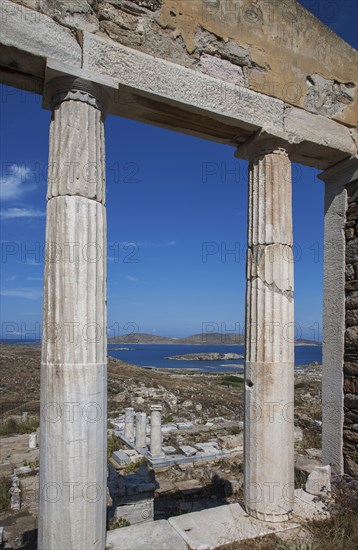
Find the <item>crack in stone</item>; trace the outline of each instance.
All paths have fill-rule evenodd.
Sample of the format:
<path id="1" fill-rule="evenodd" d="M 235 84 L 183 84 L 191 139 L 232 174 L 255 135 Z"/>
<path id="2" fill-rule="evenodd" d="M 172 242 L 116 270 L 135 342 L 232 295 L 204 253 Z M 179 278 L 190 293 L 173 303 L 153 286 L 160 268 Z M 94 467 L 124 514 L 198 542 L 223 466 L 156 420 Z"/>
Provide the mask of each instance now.
<path id="1" fill-rule="evenodd" d="M 289 302 L 292 303 L 294 298 L 294 295 L 293 290 L 282 290 L 277 286 L 275 282 L 271 283 L 269 283 L 257 275 L 248 280 L 253 281 L 257 279 L 261 280 L 262 282 L 265 286 L 267 288 L 271 291 L 283 296 L 288 299 Z"/>

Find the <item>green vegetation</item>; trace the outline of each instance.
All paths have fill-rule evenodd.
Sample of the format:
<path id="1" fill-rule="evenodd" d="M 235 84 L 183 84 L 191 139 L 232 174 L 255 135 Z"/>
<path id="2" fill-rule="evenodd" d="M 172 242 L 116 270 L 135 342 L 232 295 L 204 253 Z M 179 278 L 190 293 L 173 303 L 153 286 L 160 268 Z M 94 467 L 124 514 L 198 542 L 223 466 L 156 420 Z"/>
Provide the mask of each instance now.
<path id="1" fill-rule="evenodd" d="M 131 525 L 129 521 L 124 518 L 120 517 L 116 522 L 110 525 L 110 530 L 118 529 L 121 528 L 126 527 Z"/>
<path id="2" fill-rule="evenodd" d="M 4 422 L 0 425 L 0 436 L 6 436 L 18 434 L 28 434 L 32 433 L 36 431 L 39 425 L 38 419 L 34 418 L 30 418 L 27 422 L 22 422 L 10 417 Z"/>
<path id="3" fill-rule="evenodd" d="M 175 422 L 175 419 L 172 413 L 164 413 L 162 416 L 162 423 L 167 424 L 165 423 L 170 423 Z"/>
<path id="4" fill-rule="evenodd" d="M 313 544 L 309 542 L 282 542 L 277 545 L 277 550 L 318 550 L 318 548 L 317 544 Z"/>
<path id="5" fill-rule="evenodd" d="M 233 375 L 229 375 L 221 378 L 220 383 L 221 385 L 231 387 L 241 387 L 244 383 L 244 379 Z"/>
<path id="6" fill-rule="evenodd" d="M 37 458 L 33 461 L 24 461 L 23 466 L 28 466 L 33 470 L 34 470 L 39 467 L 39 459 Z"/>
<path id="7" fill-rule="evenodd" d="M 10 496 L 9 491 L 11 487 L 12 483 L 10 478 L 4 475 L 0 475 L 0 512 L 8 509 L 10 502 Z"/>
<path id="8" fill-rule="evenodd" d="M 312 430 L 304 429 L 302 442 L 301 443 L 303 449 L 311 449 L 309 448 L 321 449 L 322 441 L 321 433 L 317 432 L 318 431 Z"/>
<path id="9" fill-rule="evenodd" d="M 107 457 L 109 458 L 112 456 L 113 452 L 119 450 L 120 448 L 118 436 L 117 438 L 114 434 L 115 433 L 110 433 L 112 434 L 108 435 L 107 442 Z"/>
<path id="10" fill-rule="evenodd" d="M 310 543 L 306 542 L 283 542 L 278 544 L 277 549 L 278 550 L 318 550 L 318 546 L 315 544 Z"/>
<path id="11" fill-rule="evenodd" d="M 314 390 L 315 389 L 315 385 L 311 383 L 302 381 L 301 382 L 297 382 L 294 386 L 295 390 L 302 389 L 304 389 L 308 391 L 310 390 Z"/>
<path id="12" fill-rule="evenodd" d="M 147 463 L 148 463 L 147 459 L 144 457 L 142 457 L 142 458 L 135 461 L 131 462 L 125 466 L 124 471 L 127 474 L 135 473 L 138 471 L 142 464 Z"/>

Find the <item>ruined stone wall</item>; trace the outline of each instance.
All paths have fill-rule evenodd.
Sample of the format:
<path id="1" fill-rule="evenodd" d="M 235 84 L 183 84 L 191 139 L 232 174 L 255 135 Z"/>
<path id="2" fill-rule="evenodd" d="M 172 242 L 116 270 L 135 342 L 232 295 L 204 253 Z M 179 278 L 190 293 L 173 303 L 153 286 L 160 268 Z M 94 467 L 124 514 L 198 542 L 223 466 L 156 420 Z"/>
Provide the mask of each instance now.
<path id="1" fill-rule="evenodd" d="M 191 0 L 13 0 L 14 2 L 45 14 L 62 26 L 71 29 L 81 46 L 81 36 L 84 31 L 107 37 L 124 45 L 212 76 L 277 98 L 310 112 L 332 118 L 349 126 L 356 126 L 358 105 L 357 80 L 358 53 L 331 31 L 295 0 Z M 339 3 L 330 3 L 332 11 L 342 9 Z"/>
<path id="2" fill-rule="evenodd" d="M 344 438 L 343 447 L 345 467 L 345 473 L 358 478 L 358 181 L 356 180 L 347 186 L 348 204 L 345 233 L 346 237 L 346 323 L 344 369 Z"/>

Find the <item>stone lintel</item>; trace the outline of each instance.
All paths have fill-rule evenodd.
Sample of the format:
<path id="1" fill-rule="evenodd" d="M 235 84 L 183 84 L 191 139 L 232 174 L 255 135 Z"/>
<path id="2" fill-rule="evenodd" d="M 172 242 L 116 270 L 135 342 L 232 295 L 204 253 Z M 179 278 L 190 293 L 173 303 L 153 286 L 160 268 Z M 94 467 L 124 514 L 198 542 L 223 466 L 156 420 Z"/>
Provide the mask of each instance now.
<path id="1" fill-rule="evenodd" d="M 50 17 L 27 7 L 8 0 L 1 0 L 0 9 L 0 19 L 2 24 L 0 46 L 1 44 L 0 57 L 3 61 L 3 55 L 2 47 L 11 48 L 19 53 L 28 54 L 44 59 L 54 59 L 77 67 L 81 66 L 82 53 L 80 45 L 70 30 L 57 23 Z M 26 86 L 26 80 L 34 67 L 26 67 L 25 63 L 20 64 L 20 71 L 24 77 L 20 87 Z M 8 66 L 13 68 L 18 66 L 17 64 Z"/>
<path id="2" fill-rule="evenodd" d="M 358 152 L 357 155 L 353 156 L 333 165 L 325 170 L 325 171 L 318 175 L 318 178 L 327 183 L 332 183 L 337 182 L 340 186 L 348 184 L 358 179 Z"/>

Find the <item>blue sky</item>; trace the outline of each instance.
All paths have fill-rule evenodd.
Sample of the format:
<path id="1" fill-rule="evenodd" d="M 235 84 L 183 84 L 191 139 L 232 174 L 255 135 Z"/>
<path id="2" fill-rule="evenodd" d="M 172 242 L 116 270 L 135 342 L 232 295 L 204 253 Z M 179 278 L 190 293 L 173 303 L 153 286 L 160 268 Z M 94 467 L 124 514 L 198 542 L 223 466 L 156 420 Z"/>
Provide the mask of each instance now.
<path id="1" fill-rule="evenodd" d="M 234 159 L 234 148 L 187 136 L 116 117 L 108 117 L 106 124 L 108 230 L 108 317 L 110 335 L 136 330 L 171 336 L 182 336 L 201 332 L 206 323 L 214 324 L 221 331 L 243 330 L 244 317 L 247 190 L 247 163 Z M 1 304 L 2 338 L 12 331 L 28 338 L 40 335 L 43 275 L 43 249 L 45 236 L 46 174 L 50 113 L 41 108 L 41 101 L 38 96 L 3 86 L 1 90 L 1 129 L 0 138 L 2 199 L 1 204 Z M 295 255 L 295 321 L 301 329 L 296 336 L 320 338 L 322 311 L 323 242 L 323 183 L 317 179 L 317 171 L 301 166 L 293 165 L 293 206 Z M 355 1 L 329 2 L 312 0 L 301 2 L 350 44 L 357 48 L 357 32 L 358 6 Z"/>

